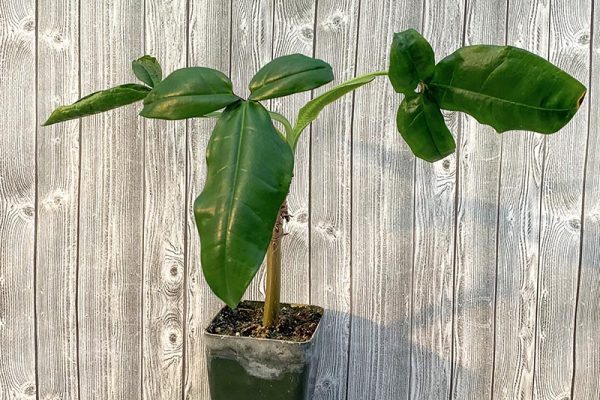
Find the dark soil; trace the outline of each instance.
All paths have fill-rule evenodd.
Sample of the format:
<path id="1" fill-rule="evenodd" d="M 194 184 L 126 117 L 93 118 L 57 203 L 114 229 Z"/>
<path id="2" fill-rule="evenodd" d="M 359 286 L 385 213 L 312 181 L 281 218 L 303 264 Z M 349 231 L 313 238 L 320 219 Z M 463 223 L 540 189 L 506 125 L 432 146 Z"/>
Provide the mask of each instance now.
<path id="1" fill-rule="evenodd" d="M 281 304 L 279 321 L 269 329 L 262 326 L 263 304 L 259 302 L 243 301 L 235 310 L 225 306 L 213 320 L 207 329 L 209 333 L 232 336 L 240 336 L 302 342 L 310 340 L 323 314 L 323 309 L 316 306 Z"/>

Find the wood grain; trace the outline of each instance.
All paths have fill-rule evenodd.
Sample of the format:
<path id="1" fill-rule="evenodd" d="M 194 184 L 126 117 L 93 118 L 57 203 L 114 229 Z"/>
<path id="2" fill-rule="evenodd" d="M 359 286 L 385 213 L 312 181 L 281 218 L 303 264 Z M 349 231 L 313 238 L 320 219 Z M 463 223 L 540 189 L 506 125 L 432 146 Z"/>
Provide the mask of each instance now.
<path id="1" fill-rule="evenodd" d="M 164 121 L 148 120 L 145 124 L 144 184 L 145 202 L 144 208 L 143 311 L 143 361 L 142 365 L 143 399 L 182 399 L 183 349 L 183 327 L 185 319 L 183 314 L 185 233 L 186 191 L 186 121 Z M 187 59 L 187 0 L 178 0 L 170 2 L 145 0 L 145 53 L 155 56 L 161 64 L 165 76 L 176 69 L 185 67 Z"/>
<path id="2" fill-rule="evenodd" d="M 412 348 L 411 399 L 435 399 L 450 398 L 452 365 L 453 283 L 456 181 L 456 155 L 452 155 L 439 162 L 432 164 L 417 160 L 415 174 L 414 216 L 415 220 L 414 233 L 414 267 L 413 289 Z M 450 0 L 448 1 L 425 1 L 423 28 L 423 34 L 431 43 L 438 61 L 462 45 L 465 1 Z M 460 137 L 459 113 L 445 113 L 446 124 L 456 137 Z"/>
<path id="3" fill-rule="evenodd" d="M 413 229 L 414 157 L 399 135 L 395 123 L 395 115 L 402 97 L 393 91 L 387 77 L 382 77 L 367 86 L 356 91 L 354 99 L 352 145 L 352 304 L 348 383 L 348 399 L 403 399 L 408 397 L 410 389 L 411 317 L 411 287 L 413 260 Z M 389 47 L 394 33 L 413 27 L 421 29 L 422 5 L 419 1 L 409 6 L 400 2 L 381 2 L 375 7 L 371 7 L 369 2 L 362 2 L 357 54 L 357 74 L 388 69 Z M 375 55 L 372 49 L 380 49 Z"/>
<path id="4" fill-rule="evenodd" d="M 143 124 L 137 115 L 139 104 L 81 120 L 81 184 L 79 245 L 80 249 L 79 282 L 78 288 L 80 351 L 80 393 L 82 399 L 135 399 L 141 397 L 142 331 L 142 279 L 144 216 Z M 86 93 L 135 80 L 130 65 L 143 51 L 143 1 L 116 0 L 109 2 L 82 1 L 81 6 L 81 92 Z"/>
<path id="5" fill-rule="evenodd" d="M 4 1 L 0 3 L 0 70 L 2 74 L 0 81 L 0 103 L 4 109 L 0 116 L 0 316 L 0 399 L 34 399 L 36 395 L 35 274 L 36 175 L 36 4 L 32 0 L 18 1 Z"/>
<path id="6" fill-rule="evenodd" d="M 572 390 L 574 328 L 575 320 L 575 310 L 581 242 L 581 227 L 585 157 L 588 127 L 588 103 L 584 102 L 576 117 L 546 144 L 542 191 L 542 211 L 540 231 L 540 255 L 534 388 L 534 398 L 569 398 Z M 591 1 L 580 1 L 577 8 L 572 8 L 572 2 L 561 0 L 552 0 L 550 18 L 550 43 L 549 60 L 583 82 L 589 82 L 590 17 Z"/>
<path id="7" fill-rule="evenodd" d="M 308 219 L 310 183 L 310 136 L 308 130 L 301 136 L 296 149 L 294 175 L 288 198 L 288 207 L 292 218 L 285 228 L 287 233 L 282 242 L 282 301 L 306 304 L 310 302 L 310 289 L 309 228 Z M 314 48 L 314 29 L 316 0 L 299 0 L 292 2 L 281 0 L 277 0 L 274 5 L 273 48 L 273 58 L 289 54 L 300 53 L 312 57 Z M 272 110 L 283 114 L 294 124 L 299 108 L 311 98 L 311 92 L 305 92 L 284 98 L 274 99 L 270 102 Z"/>
<path id="8" fill-rule="evenodd" d="M 454 284 L 454 321 L 452 399 L 490 399 L 493 373 L 494 315 L 496 275 L 498 192 L 501 156 L 501 137 L 490 127 L 480 125 L 474 118 L 462 115 L 461 120 L 461 133 L 457 146 L 457 188 Z M 470 0 L 466 2 L 465 44 L 505 44 L 506 3 Z"/>
<path id="9" fill-rule="evenodd" d="M 274 17 L 273 0 L 240 0 L 233 3 L 231 18 L 231 75 L 234 91 L 240 97 L 247 98 L 249 94 L 248 84 L 256 72 L 264 65 L 272 60 L 273 54 L 273 35 Z M 250 286 L 244 297 L 253 300 L 264 300 L 265 261 Z"/>
<path id="10" fill-rule="evenodd" d="M 193 203 L 203 187 L 206 172 L 205 151 L 215 121 L 204 119 L 196 119 L 187 121 L 187 156 L 186 179 L 187 184 L 186 207 L 186 237 L 185 308 L 186 322 L 184 328 L 184 373 L 185 379 L 184 400 L 204 400 L 210 398 L 207 379 L 206 362 L 202 335 L 203 331 L 222 304 L 210 290 L 203 277 L 200 262 L 200 245 L 192 208 Z M 230 76 L 230 27 L 228 23 L 231 18 L 231 2 L 206 0 L 189 2 L 188 17 L 188 66 L 203 66 L 218 69 Z"/>
<path id="11" fill-rule="evenodd" d="M 37 319 L 37 370 L 45 372 L 38 376 L 38 397 L 44 399 L 79 399 L 78 364 L 77 300 L 79 177 L 80 122 L 74 121 L 49 127 L 39 127 L 37 132 L 38 220 L 36 255 L 37 259 L 36 289 Z M 70 0 L 38 1 L 38 13 L 44 17 L 39 20 L 38 35 L 38 121 L 42 123 L 56 106 L 69 103 L 81 96 L 79 89 L 79 7 L 77 1 Z"/>
<path id="12" fill-rule="evenodd" d="M 544 135 L 521 131 L 507 133 L 503 138 L 498 226 L 498 248 L 495 334 L 496 340 L 493 391 L 495 399 L 528 399 L 532 397 L 535 347 L 535 318 L 536 314 L 538 269 L 539 256 L 538 252 L 542 175 L 545 141 L 555 139 Z M 524 48 L 546 58 L 548 53 L 550 2 L 533 0 L 535 1 L 508 2 L 507 44 Z"/>
<path id="13" fill-rule="evenodd" d="M 346 399 L 351 301 L 351 172 L 352 98 L 347 96 L 323 111 L 318 119 L 313 123 L 311 131 L 310 246 L 310 263 L 311 267 L 310 296 L 311 303 L 323 306 L 327 311 L 321 331 L 320 363 L 314 399 Z M 315 57 L 324 59 L 332 65 L 336 82 L 341 82 L 355 76 L 355 52 L 358 29 L 359 0 L 330 1 L 319 0 L 316 15 Z M 314 94 L 319 94 L 326 89 L 320 88 Z"/>
<path id="14" fill-rule="evenodd" d="M 591 51 L 591 76 L 589 87 L 589 96 L 586 101 L 589 108 L 588 141 L 584 188 L 585 201 L 584 206 L 584 218 L 582 228 L 582 251 L 580 269 L 575 330 L 574 355 L 574 365 L 572 389 L 572 399 L 577 400 L 592 399 L 600 393 L 600 362 L 600 317 L 600 199 L 600 138 L 596 133 L 600 128 L 600 109 L 596 106 L 590 106 L 598 103 L 598 96 L 600 89 L 600 81 L 596 77 L 600 70 L 600 9 L 596 4 L 594 8 L 592 37 L 590 45 Z"/>
<path id="15" fill-rule="evenodd" d="M 211 67 L 231 75 L 237 93 L 245 97 L 252 74 L 274 57 L 297 52 L 322 58 L 333 65 L 337 83 L 359 74 L 387 68 L 391 34 L 412 27 L 421 30 L 436 50 L 438 60 L 464 43 L 505 43 L 526 48 L 553 61 L 592 88 L 580 111 L 564 130 L 552 136 L 513 131 L 500 136 L 465 115 L 445 113 L 447 123 L 458 138 L 458 154 L 431 166 L 415 159 L 397 133 L 394 118 L 400 100 L 383 77 L 329 107 L 300 139 L 290 203 L 293 218 L 284 245 L 284 300 L 322 305 L 327 308 L 315 399 L 596 399 L 600 390 L 600 262 L 600 150 L 598 98 L 600 62 L 600 12 L 591 0 L 526 0 L 522 1 L 432 0 L 406 2 L 353 0 L 244 0 L 240 1 L 172 0 L 116 0 L 109 2 L 65 0 L 4 0 L 0 8 L 0 128 L 0 399 L 209 399 L 202 330 L 221 305 L 205 283 L 199 261 L 200 247 L 191 206 L 204 184 L 206 144 L 215 121 L 159 122 L 138 118 L 139 104 L 51 127 L 37 127 L 53 108 L 98 89 L 135 81 L 129 62 L 145 53 L 157 55 L 167 73 L 186 64 Z M 299 107 L 314 94 L 306 93 L 265 103 L 293 119 Z M 249 289 L 248 298 L 262 298 L 262 271 Z"/>

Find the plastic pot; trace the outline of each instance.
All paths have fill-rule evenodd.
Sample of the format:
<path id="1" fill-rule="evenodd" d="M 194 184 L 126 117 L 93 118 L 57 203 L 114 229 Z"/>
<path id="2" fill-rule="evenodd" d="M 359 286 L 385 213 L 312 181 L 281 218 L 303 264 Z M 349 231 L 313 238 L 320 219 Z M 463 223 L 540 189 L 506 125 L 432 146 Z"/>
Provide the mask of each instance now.
<path id="1" fill-rule="evenodd" d="M 298 342 L 222 335 L 204 332 L 211 400 L 308 400 L 312 398 L 314 387 L 314 374 L 318 360 L 314 347 L 319 335 L 320 322 L 310 341 Z M 250 302 L 259 305 L 263 303 Z"/>

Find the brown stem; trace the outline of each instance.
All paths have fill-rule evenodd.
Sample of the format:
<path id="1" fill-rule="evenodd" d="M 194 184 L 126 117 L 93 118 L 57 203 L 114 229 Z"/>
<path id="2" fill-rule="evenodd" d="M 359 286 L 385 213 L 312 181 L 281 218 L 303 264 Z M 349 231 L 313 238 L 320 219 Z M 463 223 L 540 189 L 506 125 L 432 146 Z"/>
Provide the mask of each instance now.
<path id="1" fill-rule="evenodd" d="M 263 327 L 271 327 L 278 320 L 280 308 L 281 272 L 281 240 L 284 234 L 284 221 L 288 221 L 289 217 L 287 207 L 287 201 L 284 201 L 280 209 L 273 231 L 273 235 L 268 249 L 267 256 L 266 294 L 264 307 L 263 322 Z"/>

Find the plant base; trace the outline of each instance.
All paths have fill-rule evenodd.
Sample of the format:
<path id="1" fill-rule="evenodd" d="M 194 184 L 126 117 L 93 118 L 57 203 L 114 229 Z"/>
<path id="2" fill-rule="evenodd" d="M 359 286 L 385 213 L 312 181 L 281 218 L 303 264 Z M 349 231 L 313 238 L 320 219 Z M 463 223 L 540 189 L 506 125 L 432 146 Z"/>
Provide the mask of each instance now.
<path id="1" fill-rule="evenodd" d="M 307 400 L 312 397 L 314 372 L 318 359 L 313 349 L 319 330 L 317 326 L 317 330 L 309 341 L 303 342 L 294 342 L 281 340 L 265 339 L 237 336 L 228 336 L 204 332 L 205 337 L 209 384 L 212 400 L 232 400 L 236 399 L 253 400 Z"/>

